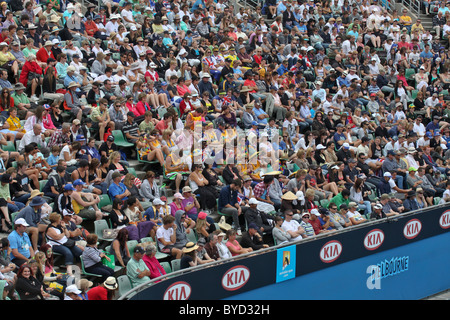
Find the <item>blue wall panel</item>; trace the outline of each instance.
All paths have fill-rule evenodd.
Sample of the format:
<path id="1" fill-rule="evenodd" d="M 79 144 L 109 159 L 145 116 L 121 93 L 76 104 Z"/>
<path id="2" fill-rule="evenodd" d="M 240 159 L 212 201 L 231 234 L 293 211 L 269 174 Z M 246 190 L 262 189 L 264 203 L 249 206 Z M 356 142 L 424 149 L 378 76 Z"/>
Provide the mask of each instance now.
<path id="1" fill-rule="evenodd" d="M 450 288 L 450 256 L 448 247 L 450 243 L 450 232 L 441 235 L 429 238 L 393 249 L 385 251 L 301 276 L 296 278 L 229 297 L 234 300 L 264 300 L 335 299 L 350 299 L 373 300 L 387 299 L 406 300 L 420 299 L 425 297 Z M 368 289 L 367 282 L 369 275 L 366 269 L 372 265 L 376 265 L 393 258 L 399 258 L 408 261 L 408 269 L 393 275 L 386 276 L 380 280 L 380 289 Z M 296 262 L 301 265 L 301 259 Z"/>

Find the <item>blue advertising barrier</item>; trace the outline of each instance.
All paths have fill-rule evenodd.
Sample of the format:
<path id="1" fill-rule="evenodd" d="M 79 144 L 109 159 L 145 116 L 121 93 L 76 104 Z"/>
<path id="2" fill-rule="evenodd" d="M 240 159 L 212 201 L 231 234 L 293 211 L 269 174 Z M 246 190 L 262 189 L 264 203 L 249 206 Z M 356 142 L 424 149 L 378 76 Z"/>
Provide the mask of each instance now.
<path id="1" fill-rule="evenodd" d="M 121 299 L 142 300 L 194 300 L 245 299 L 258 300 L 337 299 L 419 299 L 450 288 L 450 276 L 447 271 L 450 266 L 450 256 L 447 248 L 450 243 L 450 205 L 439 205 L 431 208 L 413 212 L 390 218 L 373 221 L 341 231 L 310 238 L 282 246 L 278 246 L 224 261 L 173 273 L 171 277 L 157 283 L 153 280 L 125 294 Z"/>

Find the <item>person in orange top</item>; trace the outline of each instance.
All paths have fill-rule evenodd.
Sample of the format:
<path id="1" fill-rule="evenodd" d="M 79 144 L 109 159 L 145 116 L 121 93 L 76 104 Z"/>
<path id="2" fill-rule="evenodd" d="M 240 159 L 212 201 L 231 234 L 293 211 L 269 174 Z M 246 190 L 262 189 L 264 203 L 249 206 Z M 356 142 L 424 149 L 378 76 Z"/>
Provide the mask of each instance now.
<path id="1" fill-rule="evenodd" d="M 88 15 L 84 24 L 87 35 L 91 37 L 94 37 L 95 35 L 99 30 L 96 24 L 92 19 L 92 15 Z"/>
<path id="2" fill-rule="evenodd" d="M 202 116 L 204 112 L 204 111 L 202 107 L 198 107 L 192 112 L 188 113 L 187 118 L 186 116 L 185 128 L 187 128 L 191 130 L 194 130 L 195 122 L 198 121 L 202 121 Z"/>

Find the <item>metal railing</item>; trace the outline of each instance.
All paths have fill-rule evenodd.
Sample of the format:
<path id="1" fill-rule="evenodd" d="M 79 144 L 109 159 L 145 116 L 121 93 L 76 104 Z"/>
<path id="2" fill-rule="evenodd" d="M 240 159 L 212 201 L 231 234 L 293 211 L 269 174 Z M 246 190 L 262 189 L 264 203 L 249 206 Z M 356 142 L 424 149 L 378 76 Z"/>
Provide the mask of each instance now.
<path id="1" fill-rule="evenodd" d="M 417 19 L 420 18 L 421 14 L 421 1 L 419 0 L 398 0 L 399 4 L 401 4 L 404 8 L 408 9 L 411 13 L 415 15 Z"/>

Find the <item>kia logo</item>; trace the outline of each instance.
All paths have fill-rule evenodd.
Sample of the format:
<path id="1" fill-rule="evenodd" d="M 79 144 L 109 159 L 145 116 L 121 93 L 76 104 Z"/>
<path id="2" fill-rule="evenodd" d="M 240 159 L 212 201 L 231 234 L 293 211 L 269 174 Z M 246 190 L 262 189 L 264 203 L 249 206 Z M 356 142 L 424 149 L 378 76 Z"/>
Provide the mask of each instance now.
<path id="1" fill-rule="evenodd" d="M 441 216 L 439 220 L 439 223 L 442 228 L 446 229 L 450 227 L 450 210 L 446 210 Z"/>
<path id="2" fill-rule="evenodd" d="M 188 300 L 191 294 L 191 288 L 189 284 L 185 282 L 181 281 L 173 283 L 171 286 L 170 285 L 167 289 L 164 294 L 163 300 Z"/>
<path id="3" fill-rule="evenodd" d="M 234 291 L 239 289 L 243 287 L 248 281 L 250 277 L 250 271 L 247 267 L 240 265 L 232 268 L 227 271 L 224 275 L 222 279 L 222 285 L 225 290 L 230 291 Z"/>
<path id="4" fill-rule="evenodd" d="M 413 219 L 409 221 L 408 221 L 405 226 L 403 230 L 404 236 L 408 239 L 412 239 L 416 237 L 420 232 L 422 228 L 422 223 L 417 219 Z"/>
<path id="5" fill-rule="evenodd" d="M 384 241 L 384 233 L 379 229 L 374 229 L 369 232 L 365 237 L 364 241 L 364 245 L 367 250 L 375 250 L 379 248 L 382 244 Z"/>
<path id="6" fill-rule="evenodd" d="M 325 263 L 330 263 L 334 261 L 339 257 L 342 252 L 342 245 L 339 241 L 333 240 L 328 242 L 321 248 L 320 253 L 320 259 Z"/>

